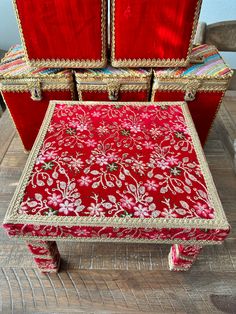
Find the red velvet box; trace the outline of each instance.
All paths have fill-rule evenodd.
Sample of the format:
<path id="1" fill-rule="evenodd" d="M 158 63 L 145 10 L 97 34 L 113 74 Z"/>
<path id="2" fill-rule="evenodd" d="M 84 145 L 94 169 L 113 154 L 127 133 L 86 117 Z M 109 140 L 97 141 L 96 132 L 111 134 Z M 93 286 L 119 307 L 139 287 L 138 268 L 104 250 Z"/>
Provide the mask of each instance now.
<path id="1" fill-rule="evenodd" d="M 188 64 L 190 60 L 190 55 L 198 21 L 202 0 L 111 0 L 111 62 L 114 67 L 139 67 L 174 66 L 184 66 Z"/>
<path id="2" fill-rule="evenodd" d="M 154 71 L 154 80 L 152 90 L 152 101 L 187 101 L 189 108 L 191 114 L 202 145 L 204 144 L 215 117 L 217 113 L 233 72 L 226 64 L 215 47 L 203 44 L 194 48 L 191 55 L 193 59 L 202 59 L 203 63 L 191 65 L 185 68 L 156 68 Z"/>
<path id="3" fill-rule="evenodd" d="M 42 122 L 50 100 L 56 99 L 65 100 L 73 100 L 74 89 L 72 72 L 69 70 L 56 69 L 38 68 L 31 68 L 25 61 L 25 56 L 22 47 L 18 45 L 10 49 L 10 50 L 0 64 L 0 90 L 11 115 L 13 119 L 14 123 L 23 143 L 25 150 L 29 151 L 32 147 Z"/>
<path id="4" fill-rule="evenodd" d="M 152 70 L 138 69 L 118 68 L 114 68 L 110 66 L 104 69 L 84 69 L 76 70 L 75 75 L 76 79 L 76 83 L 78 95 L 79 100 L 88 101 L 106 101 L 110 100 L 121 101 L 148 101 L 150 92 L 150 83 L 152 74 Z"/>
<path id="5" fill-rule="evenodd" d="M 72 102 L 53 101 L 50 104 L 43 123 L 3 222 L 4 227 L 10 236 L 29 240 L 28 244 L 41 271 L 54 271 L 58 270 L 59 256 L 55 241 L 98 241 L 154 243 L 164 243 L 175 244 L 169 256 L 170 268 L 174 270 L 187 270 L 195 259 L 202 245 L 219 244 L 227 237 L 230 229 L 221 204 L 192 121 L 186 103 L 173 102 L 154 103 L 138 102 Z"/>
<path id="6" fill-rule="evenodd" d="M 106 63 L 107 29 L 106 13 L 107 9 L 107 0 L 26 0 L 13 0 L 16 15 L 19 29 L 27 60 L 29 61 L 32 66 L 43 67 L 85 68 L 104 67 Z"/>

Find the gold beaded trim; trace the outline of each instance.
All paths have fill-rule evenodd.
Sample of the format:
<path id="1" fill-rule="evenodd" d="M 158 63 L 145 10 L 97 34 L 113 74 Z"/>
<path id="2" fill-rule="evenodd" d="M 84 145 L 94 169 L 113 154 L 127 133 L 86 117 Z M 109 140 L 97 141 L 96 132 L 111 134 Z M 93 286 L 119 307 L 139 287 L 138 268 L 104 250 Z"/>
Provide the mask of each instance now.
<path id="1" fill-rule="evenodd" d="M 19 214 L 18 210 L 24 196 L 25 190 L 40 149 L 44 141 L 56 104 L 60 103 L 70 105 L 109 105 L 109 102 L 80 102 L 82 103 L 67 101 L 50 101 L 46 115 L 26 164 L 21 178 L 12 199 L 4 219 L 4 224 L 15 223 L 42 225 L 67 226 L 104 226 L 136 228 L 140 227 L 159 228 L 185 228 L 220 229 L 224 229 L 228 230 L 229 226 L 222 207 L 216 188 L 205 158 L 202 147 L 189 112 L 186 102 L 164 102 L 150 103 L 150 105 L 177 105 L 181 106 L 185 120 L 187 126 L 192 139 L 201 171 L 204 177 L 209 194 L 209 200 L 215 211 L 215 219 L 206 219 L 194 218 L 190 220 L 186 218 L 181 219 L 177 218 L 162 218 L 158 219 L 150 218 L 139 218 L 133 219 L 129 218 L 109 217 L 72 217 L 56 216 L 50 217 L 37 215 L 29 216 L 26 214 Z M 110 104 L 124 105 L 147 106 L 147 102 L 114 102 Z"/>
<path id="2" fill-rule="evenodd" d="M 102 45 L 101 58 L 100 60 L 88 59 L 29 59 L 23 31 L 17 6 L 16 0 L 12 0 L 13 2 L 13 6 L 15 13 L 18 25 L 18 27 L 21 39 L 25 54 L 27 63 L 34 67 L 51 67 L 74 68 L 102 68 L 106 66 L 107 62 L 106 45 L 107 47 L 107 21 L 106 17 L 107 11 L 107 0 L 101 0 L 101 39 Z"/>
<path id="3" fill-rule="evenodd" d="M 187 54 L 186 58 L 178 59 L 141 59 L 116 59 L 115 54 L 115 0 L 111 0 L 111 62 L 112 66 L 117 67 L 164 67 L 187 66 L 189 63 L 191 58 L 190 55 L 192 51 L 194 38 L 196 31 L 201 8 L 202 0 L 198 0 L 194 15 L 194 20 Z"/>

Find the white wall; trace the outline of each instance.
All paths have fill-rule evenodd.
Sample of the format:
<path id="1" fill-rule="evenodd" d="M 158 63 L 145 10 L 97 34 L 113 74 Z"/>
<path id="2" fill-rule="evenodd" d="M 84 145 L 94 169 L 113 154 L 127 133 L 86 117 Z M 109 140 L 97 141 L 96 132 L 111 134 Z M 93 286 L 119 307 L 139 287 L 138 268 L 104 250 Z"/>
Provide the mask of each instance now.
<path id="1" fill-rule="evenodd" d="M 204 21 L 208 24 L 214 23 L 220 21 L 232 20 L 236 20 L 236 0 L 203 0 L 202 8 L 200 16 L 200 21 Z M 221 52 L 225 60 L 232 68 L 236 69 L 236 53 L 234 52 Z"/>
<path id="2" fill-rule="evenodd" d="M 4 49 L 6 50 L 12 45 L 20 42 L 20 39 L 14 13 L 12 6 L 11 0 L 0 0 L 0 49 Z M 228 20 L 236 20 L 236 0 L 203 0 L 202 11 L 201 10 L 200 20 L 205 22 L 209 24 L 219 21 Z M 228 63 L 236 69 L 236 59 L 235 54 L 229 53 L 225 53 L 224 55 Z"/>
<path id="3" fill-rule="evenodd" d="M 19 36 L 18 29 L 15 16 L 12 5 L 11 0 L 0 0 L 0 49 L 2 49 L 6 50 L 12 45 L 20 42 L 20 38 Z"/>

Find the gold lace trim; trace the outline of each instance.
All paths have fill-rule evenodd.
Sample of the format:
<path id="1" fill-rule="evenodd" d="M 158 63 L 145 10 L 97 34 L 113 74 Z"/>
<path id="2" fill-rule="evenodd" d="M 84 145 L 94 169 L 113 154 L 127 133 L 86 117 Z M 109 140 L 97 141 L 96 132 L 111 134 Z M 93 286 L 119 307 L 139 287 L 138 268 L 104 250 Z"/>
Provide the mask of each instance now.
<path id="1" fill-rule="evenodd" d="M 11 201 L 4 220 L 4 224 L 15 223 L 42 225 L 67 226 L 103 226 L 136 228 L 140 227 L 159 228 L 178 228 L 182 227 L 187 228 L 228 229 L 229 225 L 225 216 L 219 197 L 204 155 L 202 147 L 189 112 L 187 104 L 183 102 L 160 102 L 158 103 L 152 102 L 148 104 L 153 105 L 177 105 L 181 106 L 188 130 L 191 136 L 201 170 L 205 180 L 209 195 L 209 199 L 214 210 L 215 219 L 205 219 L 195 218 L 191 219 L 183 218 L 161 218 L 157 219 L 153 218 L 135 218 L 103 217 L 95 217 L 59 216 L 51 217 L 36 215 L 19 214 L 18 210 L 24 196 L 24 192 L 36 160 L 38 154 L 42 145 L 55 109 L 56 104 L 81 105 L 109 105 L 109 102 L 84 102 L 80 103 L 71 101 L 50 101 L 50 103 L 44 120 L 25 166 L 24 170 L 18 185 Z M 147 102 L 114 102 L 110 104 L 124 105 L 147 106 Z"/>
<path id="2" fill-rule="evenodd" d="M 195 11 L 194 16 L 194 20 L 188 49 L 186 59 L 182 58 L 182 59 L 129 59 L 116 59 L 115 54 L 115 0 L 111 0 L 111 62 L 112 66 L 117 67 L 165 67 L 186 66 L 190 63 L 190 55 L 192 51 L 194 38 L 196 31 L 201 8 L 202 0 L 198 0 Z"/>
<path id="3" fill-rule="evenodd" d="M 107 0 L 101 0 L 101 37 L 102 45 L 101 58 L 100 60 L 88 59 L 29 59 L 29 58 L 25 41 L 24 36 L 23 30 L 20 19 L 19 14 L 17 7 L 16 0 L 12 0 L 13 2 L 13 6 L 15 13 L 18 25 L 18 27 L 21 39 L 25 54 L 27 63 L 34 67 L 51 67 L 74 68 L 102 68 L 106 66 L 107 62 L 106 48 L 107 44 L 107 22 L 106 18 L 107 10 L 106 11 L 107 5 Z"/>

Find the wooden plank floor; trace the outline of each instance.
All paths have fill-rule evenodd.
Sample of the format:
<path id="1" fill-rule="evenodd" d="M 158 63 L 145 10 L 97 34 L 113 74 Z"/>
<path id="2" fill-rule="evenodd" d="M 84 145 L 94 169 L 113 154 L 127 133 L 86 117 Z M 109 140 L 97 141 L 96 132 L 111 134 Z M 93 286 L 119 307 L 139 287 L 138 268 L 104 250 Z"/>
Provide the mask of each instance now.
<path id="1" fill-rule="evenodd" d="M 169 245 L 134 244 L 74 243 L 59 243 L 59 247 L 62 257 L 62 273 L 50 275 L 42 275 L 36 269 L 31 257 L 22 241 L 9 239 L 1 228 L 0 231 L 0 313 L 33 313 L 37 314 L 50 313 L 195 313 L 236 313 L 236 177 L 232 169 L 232 160 L 222 141 L 219 136 L 217 128 L 213 127 L 206 146 L 205 151 L 217 188 L 232 229 L 230 236 L 222 246 L 213 246 L 205 247 L 198 260 L 190 271 L 186 273 L 173 273 L 168 271 L 167 256 L 169 249 Z M 18 136 L 15 132 L 8 114 L 5 112 L 0 121 L 0 220 L 1 222 L 17 184 L 27 158 L 23 150 Z M 231 97 L 230 101 L 235 102 L 236 100 Z"/>

